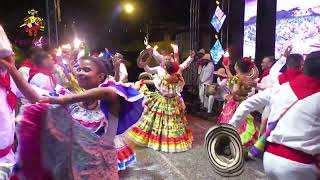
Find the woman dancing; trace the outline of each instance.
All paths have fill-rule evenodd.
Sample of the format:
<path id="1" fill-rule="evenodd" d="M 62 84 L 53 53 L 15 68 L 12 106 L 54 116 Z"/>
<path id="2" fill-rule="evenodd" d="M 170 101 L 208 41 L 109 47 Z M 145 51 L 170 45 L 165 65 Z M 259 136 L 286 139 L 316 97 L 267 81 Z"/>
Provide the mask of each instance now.
<path id="1" fill-rule="evenodd" d="M 154 83 L 157 90 L 156 92 L 145 91 L 145 100 L 144 104 L 145 108 L 143 115 L 139 121 L 129 130 L 128 137 L 134 142 L 139 145 L 146 146 L 155 150 L 167 152 L 181 152 L 190 149 L 192 144 L 192 135 L 191 131 L 187 129 L 187 120 L 185 114 L 185 107 L 182 99 L 179 94 L 182 90 L 185 83 L 182 76 L 179 71 L 179 64 L 168 55 L 162 66 L 155 67 L 150 70 L 154 73 L 155 71 L 157 74 L 151 82 Z"/>
<path id="2" fill-rule="evenodd" d="M 111 81 L 106 81 L 97 88 L 98 85 L 105 80 L 106 75 L 104 65 L 100 60 L 89 58 L 83 58 L 80 61 L 77 77 L 80 86 L 87 90 L 85 93 L 61 96 L 56 98 L 50 97 L 43 99 L 44 102 L 63 104 L 73 104 L 65 107 L 60 107 L 50 106 L 46 104 L 37 104 L 26 107 L 18 130 L 19 138 L 18 161 L 14 170 L 18 177 L 30 179 L 58 179 L 63 177 L 63 179 L 118 179 L 117 168 L 116 152 L 113 141 L 116 134 L 121 134 L 139 119 L 143 111 L 142 100 L 143 96 L 131 87 Z M 14 76 L 19 76 L 19 72 L 9 64 L 5 64 L 11 69 L 10 73 Z M 45 136 L 42 135 L 45 128 Z M 103 114 L 99 109 L 99 105 L 102 110 Z M 45 142 L 43 145 L 43 139 L 45 137 Z M 38 154 L 41 156 L 34 156 Z"/>
<path id="3" fill-rule="evenodd" d="M 226 101 L 223 107 L 223 109 L 218 119 L 218 123 L 228 123 L 232 117 L 240 103 L 248 97 L 248 93 L 252 92 L 252 88 L 256 85 L 256 80 L 258 76 L 258 72 L 255 65 L 250 58 L 246 58 L 246 57 L 236 62 L 235 66 L 236 74 L 237 75 L 233 76 L 229 68 L 229 64 L 223 64 L 227 72 L 228 78 L 227 82 L 228 92 L 226 96 Z M 253 116 L 249 114 L 238 129 L 240 136 L 242 144 L 246 147 L 253 145 L 257 139 L 259 134 L 255 124 Z"/>

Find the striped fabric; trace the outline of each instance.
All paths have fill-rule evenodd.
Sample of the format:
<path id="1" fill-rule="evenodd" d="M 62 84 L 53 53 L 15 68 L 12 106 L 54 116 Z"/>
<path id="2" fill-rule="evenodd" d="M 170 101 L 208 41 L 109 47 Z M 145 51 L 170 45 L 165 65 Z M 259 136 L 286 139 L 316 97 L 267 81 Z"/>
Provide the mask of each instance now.
<path id="1" fill-rule="evenodd" d="M 144 101 L 145 108 L 144 113 L 141 119 L 134 126 L 128 133 L 129 138 L 136 143 L 140 145 L 149 147 L 156 150 L 167 152 L 180 152 L 185 151 L 191 148 L 192 142 L 192 135 L 191 131 L 187 129 L 187 121 L 186 117 L 184 113 L 184 105 L 179 96 L 171 97 L 166 97 L 162 96 L 159 92 L 152 92 L 143 90 L 145 91 L 145 103 Z"/>

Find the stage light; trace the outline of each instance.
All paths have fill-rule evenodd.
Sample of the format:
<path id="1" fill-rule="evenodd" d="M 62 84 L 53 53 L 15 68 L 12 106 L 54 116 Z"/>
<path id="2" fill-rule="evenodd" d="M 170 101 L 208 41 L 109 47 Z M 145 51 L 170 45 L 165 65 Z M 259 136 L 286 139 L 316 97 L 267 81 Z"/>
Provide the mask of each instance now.
<path id="1" fill-rule="evenodd" d="M 229 58 L 229 53 L 227 49 L 223 56 L 224 57 Z"/>
<path id="2" fill-rule="evenodd" d="M 79 48 L 82 43 L 82 41 L 80 39 L 76 38 L 75 38 L 73 42 L 74 48 Z"/>
<path id="3" fill-rule="evenodd" d="M 56 56 L 61 57 L 62 55 L 62 50 L 60 46 L 57 50 L 56 55 Z"/>
<path id="4" fill-rule="evenodd" d="M 126 13 L 131 14 L 134 10 L 135 9 L 133 5 L 129 3 L 127 3 L 124 5 L 124 9 Z"/>

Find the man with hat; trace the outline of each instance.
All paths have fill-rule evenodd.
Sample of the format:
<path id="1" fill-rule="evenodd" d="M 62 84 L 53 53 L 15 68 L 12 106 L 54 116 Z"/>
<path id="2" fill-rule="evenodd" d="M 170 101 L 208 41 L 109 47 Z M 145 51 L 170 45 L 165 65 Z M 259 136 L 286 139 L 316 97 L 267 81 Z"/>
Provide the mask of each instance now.
<path id="1" fill-rule="evenodd" d="M 210 54 L 206 53 L 200 58 L 199 63 L 198 73 L 199 75 L 199 96 L 200 100 L 203 105 L 204 108 L 206 108 L 208 113 L 212 112 L 210 111 L 212 110 L 208 108 L 208 97 L 206 97 L 205 93 L 206 85 L 211 84 L 212 84 L 213 80 L 214 72 L 214 66 L 211 60 L 211 58 Z"/>

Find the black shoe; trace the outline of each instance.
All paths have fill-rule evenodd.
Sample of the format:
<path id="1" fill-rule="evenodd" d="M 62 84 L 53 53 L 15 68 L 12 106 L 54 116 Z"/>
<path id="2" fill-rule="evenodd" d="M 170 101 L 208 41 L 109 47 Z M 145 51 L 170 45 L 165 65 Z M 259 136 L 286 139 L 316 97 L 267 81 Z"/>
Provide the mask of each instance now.
<path id="1" fill-rule="evenodd" d="M 203 111 L 207 111 L 207 108 L 206 108 L 202 106 L 200 106 L 200 110 Z"/>

